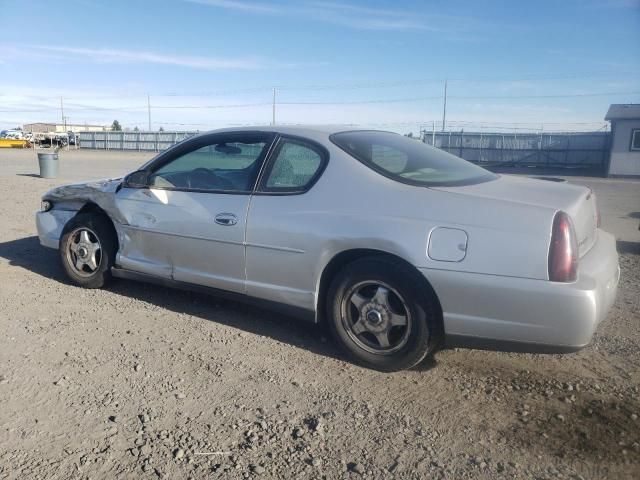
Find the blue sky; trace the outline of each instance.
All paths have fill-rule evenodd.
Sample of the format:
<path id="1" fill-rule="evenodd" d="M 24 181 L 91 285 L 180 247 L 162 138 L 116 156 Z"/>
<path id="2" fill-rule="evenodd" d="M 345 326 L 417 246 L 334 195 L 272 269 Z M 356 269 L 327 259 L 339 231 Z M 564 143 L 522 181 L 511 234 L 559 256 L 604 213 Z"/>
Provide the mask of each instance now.
<path id="1" fill-rule="evenodd" d="M 152 107 L 152 129 L 206 129 L 232 125 L 270 123 L 272 88 L 276 87 L 277 123 L 346 123 L 409 132 L 442 120 L 443 79 L 448 79 L 448 124 L 455 129 L 535 128 L 576 130 L 602 128 L 609 103 L 640 102 L 640 0 L 490 1 L 322 1 L 203 0 L 125 1 L 69 0 L 64 2 L 0 0 L 0 127 L 5 128 L 32 121 L 59 121 L 61 96 L 69 123 L 109 123 L 116 118 L 126 127 L 147 128 L 147 93 Z"/>

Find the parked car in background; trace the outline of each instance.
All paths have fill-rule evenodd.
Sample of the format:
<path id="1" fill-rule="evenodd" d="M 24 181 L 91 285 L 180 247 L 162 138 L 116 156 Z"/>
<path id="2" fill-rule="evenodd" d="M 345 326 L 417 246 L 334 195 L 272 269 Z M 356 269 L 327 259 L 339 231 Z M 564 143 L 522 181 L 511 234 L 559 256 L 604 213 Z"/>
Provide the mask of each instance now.
<path id="1" fill-rule="evenodd" d="M 68 145 L 72 145 L 75 146 L 79 145 L 79 135 L 74 132 L 70 131 L 67 132 Z"/>
<path id="2" fill-rule="evenodd" d="M 339 345 L 360 364 L 386 372 L 415 366 L 440 344 L 536 352 L 571 352 L 586 346 L 615 299 L 619 271 L 614 237 L 600 229 L 595 195 L 587 188 L 564 183 L 497 175 L 426 144 L 393 133 L 322 128 L 258 127 L 222 130 L 197 135 L 164 152 L 124 178 L 57 187 L 45 194 L 36 221 L 41 244 L 58 250 L 64 268 L 72 282 L 87 288 L 100 288 L 116 277 L 216 292 L 264 303 L 315 322 L 327 321 Z"/>
<path id="3" fill-rule="evenodd" d="M 21 140 L 25 138 L 23 134 L 22 130 L 16 130 L 18 129 L 14 130 L 3 130 L 0 134 L 0 138 L 3 138 L 15 140 Z"/>
<path id="4" fill-rule="evenodd" d="M 46 148 L 61 147 L 67 146 L 69 141 L 68 134 L 66 133 L 46 132 L 48 133 L 44 133 L 36 134 L 34 138 L 37 145 L 42 148 Z"/>

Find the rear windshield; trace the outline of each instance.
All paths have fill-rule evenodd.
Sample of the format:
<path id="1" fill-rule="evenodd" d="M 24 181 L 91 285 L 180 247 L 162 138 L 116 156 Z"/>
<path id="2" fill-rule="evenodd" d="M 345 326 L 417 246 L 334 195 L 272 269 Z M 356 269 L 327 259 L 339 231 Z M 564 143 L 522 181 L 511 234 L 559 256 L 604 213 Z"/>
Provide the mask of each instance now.
<path id="1" fill-rule="evenodd" d="M 374 131 L 350 131 L 331 135 L 332 142 L 369 167 L 390 178 L 404 183 L 421 186 L 446 186 L 467 185 L 489 181 L 495 179 L 496 175 L 480 167 L 439 149 L 430 146 L 418 140 L 409 138 L 395 133 Z"/>

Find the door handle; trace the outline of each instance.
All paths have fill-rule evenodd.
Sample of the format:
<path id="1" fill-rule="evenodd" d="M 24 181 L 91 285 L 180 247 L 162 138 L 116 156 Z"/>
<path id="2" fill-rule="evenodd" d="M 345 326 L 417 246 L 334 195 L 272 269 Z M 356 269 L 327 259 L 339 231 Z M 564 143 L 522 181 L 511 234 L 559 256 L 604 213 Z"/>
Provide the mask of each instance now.
<path id="1" fill-rule="evenodd" d="M 234 214 L 228 213 L 220 213 L 215 216 L 214 221 L 218 224 L 224 226 L 232 226 L 236 224 L 237 224 L 237 218 Z"/>

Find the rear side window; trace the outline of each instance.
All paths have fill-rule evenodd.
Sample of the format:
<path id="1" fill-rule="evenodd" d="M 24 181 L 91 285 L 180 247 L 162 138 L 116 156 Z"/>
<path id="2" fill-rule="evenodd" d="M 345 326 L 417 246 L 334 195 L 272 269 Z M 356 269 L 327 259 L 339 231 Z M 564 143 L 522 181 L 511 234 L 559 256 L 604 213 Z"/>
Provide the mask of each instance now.
<path id="1" fill-rule="evenodd" d="M 323 166 L 324 161 L 322 153 L 317 149 L 309 145 L 293 140 L 287 140 L 282 141 L 278 147 L 269 173 L 265 182 L 265 187 L 263 190 L 271 192 L 299 192 L 304 191 L 309 188 L 319 175 Z"/>
<path id="2" fill-rule="evenodd" d="M 399 174 L 405 170 L 407 166 L 408 158 L 407 154 L 396 149 L 383 145 L 373 144 L 371 151 L 371 159 L 374 164 L 392 173 Z"/>
<path id="3" fill-rule="evenodd" d="M 467 185 L 489 181 L 498 178 L 495 174 L 453 155 L 414 139 L 390 132 L 372 131 L 349 131 L 331 135 L 331 141 L 349 154 L 374 170 L 389 178 L 404 183 L 420 186 L 446 186 Z"/>

